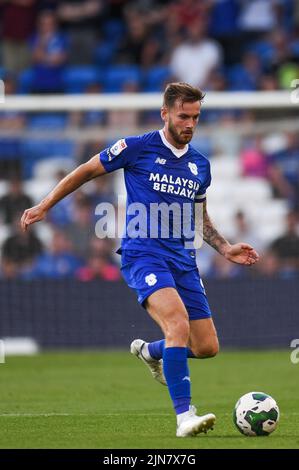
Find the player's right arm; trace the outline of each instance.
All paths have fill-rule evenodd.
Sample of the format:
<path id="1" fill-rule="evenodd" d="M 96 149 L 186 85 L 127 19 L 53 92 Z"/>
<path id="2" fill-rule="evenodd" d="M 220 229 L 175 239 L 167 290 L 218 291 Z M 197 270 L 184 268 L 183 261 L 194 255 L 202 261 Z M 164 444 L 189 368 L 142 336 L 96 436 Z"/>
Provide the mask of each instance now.
<path id="1" fill-rule="evenodd" d="M 23 230 L 26 231 L 29 225 L 44 219 L 49 209 L 56 204 L 66 196 L 74 191 L 87 182 L 106 173 L 106 171 L 99 159 L 99 155 L 97 154 L 88 161 L 78 167 L 60 181 L 52 191 L 37 205 L 24 211 L 21 220 L 21 225 Z"/>

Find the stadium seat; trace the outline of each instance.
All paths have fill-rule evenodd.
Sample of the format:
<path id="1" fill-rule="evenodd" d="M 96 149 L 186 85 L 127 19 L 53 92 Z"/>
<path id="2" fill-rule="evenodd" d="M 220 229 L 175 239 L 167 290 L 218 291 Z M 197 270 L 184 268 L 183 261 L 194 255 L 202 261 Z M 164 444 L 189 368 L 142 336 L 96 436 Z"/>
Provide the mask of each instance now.
<path id="1" fill-rule="evenodd" d="M 228 80 L 229 85 L 229 89 L 233 91 L 253 91 L 257 89 L 257 80 L 252 79 L 245 68 L 240 63 L 229 68 L 226 75 Z"/>
<path id="2" fill-rule="evenodd" d="M 205 157 L 210 158 L 212 153 L 212 142 L 210 137 L 208 136 L 195 136 L 192 140 L 192 146 L 198 151 L 205 156 Z"/>
<path id="3" fill-rule="evenodd" d="M 272 196 L 271 187 L 269 183 L 265 180 L 258 178 L 241 178 L 235 180 L 231 190 L 233 198 L 236 200 L 243 201 L 245 205 L 249 201 L 254 201 L 258 204 L 262 204 L 266 201 L 270 200 Z"/>
<path id="4" fill-rule="evenodd" d="M 97 83 L 101 83 L 101 76 L 100 72 L 98 68 L 94 66 L 77 66 L 75 67 L 69 67 L 64 71 L 63 77 L 64 89 L 66 93 L 81 93 L 85 91 L 88 86 Z"/>
<path id="5" fill-rule="evenodd" d="M 157 92 L 161 91 L 164 87 L 166 82 L 170 79 L 171 73 L 169 67 L 163 66 L 156 66 L 158 67 L 153 67 L 147 71 L 144 75 L 143 82 L 143 90 L 147 92 Z"/>
<path id="6" fill-rule="evenodd" d="M 25 181 L 24 184 L 24 189 L 25 193 L 32 197 L 34 203 L 38 203 L 46 195 L 52 190 L 56 183 L 56 181 L 52 179 L 44 180 L 30 179 L 32 180 Z"/>
<path id="7" fill-rule="evenodd" d="M 19 138 L 17 137 L 0 137 L 0 158 L 11 159 L 13 160 L 18 158 L 20 156 L 21 152 L 21 143 Z"/>
<path id="8" fill-rule="evenodd" d="M 67 115 L 62 113 L 58 114 L 52 113 L 43 113 L 34 115 L 28 117 L 28 128 L 34 130 L 50 130 L 48 129 L 55 130 L 63 129 L 66 127 L 68 119 Z"/>
<path id="9" fill-rule="evenodd" d="M 104 78 L 104 92 L 121 92 L 126 84 L 131 83 L 137 84 L 139 86 L 141 82 L 141 73 L 139 67 L 131 65 L 121 65 L 117 66 L 113 66 L 108 68 Z"/>
<path id="10" fill-rule="evenodd" d="M 38 237 L 42 242 L 48 249 L 50 248 L 53 237 L 53 231 L 50 225 L 50 224 L 47 223 L 43 221 L 42 223 L 36 224 L 35 228 L 36 234 Z"/>
<path id="11" fill-rule="evenodd" d="M 48 139 L 50 140 L 40 139 L 25 139 L 22 144 L 23 167 L 24 175 L 25 179 L 31 178 L 34 166 L 38 161 L 48 157 L 64 157 L 73 158 L 75 146 L 75 142 L 66 139 L 60 140 Z"/>
<path id="12" fill-rule="evenodd" d="M 211 159 L 211 170 L 213 181 L 216 179 L 223 180 L 221 179 L 231 180 L 240 176 L 241 169 L 240 168 L 240 161 L 238 158 L 230 157 L 222 157 L 218 156 Z"/>
<path id="13" fill-rule="evenodd" d="M 28 94 L 31 92 L 33 84 L 34 77 L 34 73 L 32 69 L 30 68 L 27 69 L 20 73 L 18 81 L 17 92 L 21 94 Z"/>
<path id="14" fill-rule="evenodd" d="M 95 48 L 93 56 L 94 56 L 94 62 L 99 66 L 104 68 L 110 65 L 114 58 L 116 50 L 116 47 L 114 43 L 109 41 L 108 41 L 101 43 Z"/>
<path id="15" fill-rule="evenodd" d="M 47 180 L 52 177 L 54 180 L 58 171 L 63 170 L 69 172 L 75 168 L 75 161 L 71 158 L 48 158 L 37 162 L 34 166 L 33 171 L 33 177 L 39 180 Z"/>
<path id="16" fill-rule="evenodd" d="M 107 20 L 103 23 L 102 30 L 104 37 L 109 43 L 113 42 L 115 43 L 121 41 L 122 38 L 125 32 L 125 25 L 123 21 L 116 19 L 109 19 L 111 20 Z"/>

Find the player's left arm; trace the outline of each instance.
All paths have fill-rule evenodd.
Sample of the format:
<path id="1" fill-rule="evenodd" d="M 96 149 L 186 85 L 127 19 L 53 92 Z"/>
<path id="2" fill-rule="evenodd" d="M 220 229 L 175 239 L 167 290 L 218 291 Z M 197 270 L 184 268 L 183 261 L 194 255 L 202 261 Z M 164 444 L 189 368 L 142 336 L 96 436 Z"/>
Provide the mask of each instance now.
<path id="1" fill-rule="evenodd" d="M 239 243 L 231 245 L 217 230 L 214 226 L 211 220 L 207 211 L 207 205 L 206 200 L 203 203 L 203 240 L 207 243 L 226 258 L 230 261 L 238 264 L 251 265 L 257 262 L 259 258 L 258 253 L 249 244 L 243 243 Z"/>

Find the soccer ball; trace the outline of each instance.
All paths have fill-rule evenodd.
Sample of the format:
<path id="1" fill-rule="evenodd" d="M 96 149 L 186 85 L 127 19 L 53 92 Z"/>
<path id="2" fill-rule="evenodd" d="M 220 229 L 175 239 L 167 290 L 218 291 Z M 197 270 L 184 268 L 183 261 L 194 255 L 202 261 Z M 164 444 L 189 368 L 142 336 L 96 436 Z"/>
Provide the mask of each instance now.
<path id="1" fill-rule="evenodd" d="M 266 436 L 272 433 L 276 429 L 279 419 L 279 409 L 275 400 L 270 396 L 262 392 L 251 392 L 242 396 L 238 401 L 235 406 L 233 418 L 234 423 L 239 431 L 243 434 L 249 436 Z"/>

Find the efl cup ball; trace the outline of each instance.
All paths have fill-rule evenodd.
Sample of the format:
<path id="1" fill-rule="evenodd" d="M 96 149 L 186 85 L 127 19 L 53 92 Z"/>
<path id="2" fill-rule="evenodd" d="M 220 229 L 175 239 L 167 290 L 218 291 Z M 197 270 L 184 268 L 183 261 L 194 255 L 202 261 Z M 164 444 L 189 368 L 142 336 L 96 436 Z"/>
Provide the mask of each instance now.
<path id="1" fill-rule="evenodd" d="M 233 418 L 235 425 L 240 432 L 248 436 L 265 436 L 271 434 L 276 429 L 279 419 L 279 409 L 275 400 L 270 396 L 262 392 L 251 392 L 242 396 L 238 401 L 235 406 Z"/>

